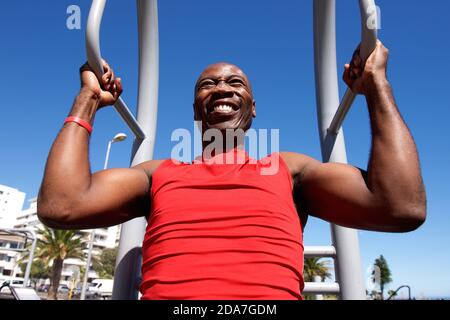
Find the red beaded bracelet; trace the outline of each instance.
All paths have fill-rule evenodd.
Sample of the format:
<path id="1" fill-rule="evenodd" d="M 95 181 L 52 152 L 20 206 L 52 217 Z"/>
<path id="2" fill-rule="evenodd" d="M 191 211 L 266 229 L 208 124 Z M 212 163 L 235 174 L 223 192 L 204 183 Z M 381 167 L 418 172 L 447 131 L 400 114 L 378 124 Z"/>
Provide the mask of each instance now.
<path id="1" fill-rule="evenodd" d="M 78 117 L 71 116 L 66 118 L 64 124 L 68 123 L 69 122 L 74 122 L 86 129 L 90 135 L 92 132 L 92 126 L 86 121 Z"/>

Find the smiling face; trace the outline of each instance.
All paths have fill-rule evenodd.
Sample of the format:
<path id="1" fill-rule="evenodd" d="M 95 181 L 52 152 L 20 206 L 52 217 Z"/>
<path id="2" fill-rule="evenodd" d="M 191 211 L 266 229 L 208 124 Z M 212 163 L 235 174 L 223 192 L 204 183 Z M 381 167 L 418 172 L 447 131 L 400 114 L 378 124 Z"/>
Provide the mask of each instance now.
<path id="1" fill-rule="evenodd" d="M 194 113 L 194 120 L 203 122 L 203 131 L 213 128 L 218 129 L 222 131 L 228 129 L 240 129 L 247 131 L 251 126 L 252 122 L 252 118 L 256 117 L 256 106 L 248 78 L 241 69 L 234 65 L 226 63 L 217 63 L 207 67 L 200 76 L 196 84 L 195 90 Z"/>

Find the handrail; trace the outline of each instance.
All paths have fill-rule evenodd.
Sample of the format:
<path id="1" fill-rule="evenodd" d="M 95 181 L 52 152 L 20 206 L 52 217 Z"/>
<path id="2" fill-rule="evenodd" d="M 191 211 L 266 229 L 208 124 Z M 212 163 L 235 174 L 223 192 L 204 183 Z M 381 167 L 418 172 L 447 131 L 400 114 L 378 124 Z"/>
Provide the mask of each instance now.
<path id="1" fill-rule="evenodd" d="M 92 68 L 98 79 L 100 79 L 104 72 L 103 71 L 100 47 L 100 27 L 106 0 L 93 0 L 88 17 L 86 33 L 86 48 L 88 63 L 91 68 Z M 138 139 L 145 140 L 145 134 L 141 127 L 121 97 L 119 97 L 114 106 L 117 111 Z"/>
<path id="2" fill-rule="evenodd" d="M 338 283 L 326 283 L 306 282 L 304 288 L 302 292 L 302 294 L 336 294 L 336 295 L 340 293 L 340 287 Z"/>
<path id="3" fill-rule="evenodd" d="M 336 294 L 336 295 L 340 293 L 340 287 L 338 283 L 329 283 L 305 282 L 305 285 L 302 294 Z M 334 246 L 306 246 L 304 249 L 304 258 L 312 258 L 317 257 L 324 258 L 322 257 L 329 258 L 336 258 L 336 250 Z"/>
<path id="4" fill-rule="evenodd" d="M 361 35 L 360 56 L 363 62 L 365 62 L 376 47 L 377 39 L 377 9 L 374 0 L 359 0 L 361 19 L 361 27 L 362 33 Z M 329 127 L 328 132 L 332 134 L 338 134 L 339 131 L 357 95 L 348 88 L 343 97 L 336 113 Z M 373 18 L 375 18 L 374 25 L 369 25 Z"/>
<path id="5" fill-rule="evenodd" d="M 307 258 L 319 257 L 334 258 L 336 257 L 336 250 L 334 246 L 306 246 L 304 249 L 304 257 Z"/>

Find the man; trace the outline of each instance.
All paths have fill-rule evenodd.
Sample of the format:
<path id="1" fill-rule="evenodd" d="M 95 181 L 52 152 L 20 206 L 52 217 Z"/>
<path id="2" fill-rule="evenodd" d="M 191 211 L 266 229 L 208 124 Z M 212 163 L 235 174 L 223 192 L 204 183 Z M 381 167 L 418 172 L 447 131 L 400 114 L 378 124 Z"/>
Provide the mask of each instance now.
<path id="1" fill-rule="evenodd" d="M 345 66 L 344 79 L 353 92 L 365 95 L 369 109 L 372 132 L 372 150 L 367 172 L 348 165 L 338 164 L 323 164 L 305 155 L 293 153 L 274 154 L 260 161 L 252 162 L 235 140 L 221 152 L 205 154 L 193 164 L 157 160 L 146 162 L 132 168 L 105 170 L 91 175 L 88 156 L 89 135 L 96 111 L 104 106 L 113 104 L 122 92 L 121 82 L 105 62 L 101 84 L 86 64 L 81 69 L 81 90 L 66 121 L 51 149 L 38 199 L 38 217 L 49 227 L 79 229 L 112 226 L 140 216 L 147 216 L 148 225 L 144 240 L 141 291 L 145 299 L 301 299 L 303 258 L 303 232 L 308 214 L 344 227 L 385 232 L 407 232 L 415 230 L 426 220 L 426 199 L 415 143 L 397 108 L 386 75 L 388 51 L 380 41 L 364 67 L 357 51 L 349 65 Z M 242 70 L 231 64 L 219 63 L 207 67 L 200 76 L 195 87 L 194 119 L 202 122 L 202 130 L 216 129 L 225 134 L 226 130 L 248 130 L 257 111 L 249 81 Z M 228 154 L 244 156 L 246 162 L 235 164 L 217 164 Z M 260 170 L 277 159 L 281 162 L 276 173 L 264 176 Z"/>

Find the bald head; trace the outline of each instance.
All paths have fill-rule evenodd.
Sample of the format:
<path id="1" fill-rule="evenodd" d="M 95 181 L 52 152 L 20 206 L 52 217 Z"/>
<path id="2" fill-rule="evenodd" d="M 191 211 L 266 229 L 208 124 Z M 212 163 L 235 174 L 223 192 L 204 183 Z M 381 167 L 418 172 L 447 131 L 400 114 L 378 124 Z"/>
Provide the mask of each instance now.
<path id="1" fill-rule="evenodd" d="M 201 121 L 204 125 L 204 129 L 215 128 L 220 130 L 231 129 L 242 129 L 246 132 L 250 127 L 252 122 L 252 118 L 256 117 L 256 107 L 250 83 L 246 74 L 236 65 L 224 62 L 220 62 L 207 66 L 197 80 L 195 88 L 194 115 L 194 120 Z"/>
<path id="2" fill-rule="evenodd" d="M 198 78 L 195 87 L 195 92 L 197 92 L 198 86 L 202 79 L 206 78 L 212 74 L 216 75 L 235 74 L 240 76 L 246 83 L 251 93 L 252 93 L 252 89 L 251 84 L 247 76 L 239 66 L 226 62 L 219 62 L 210 65 L 205 68 Z"/>

